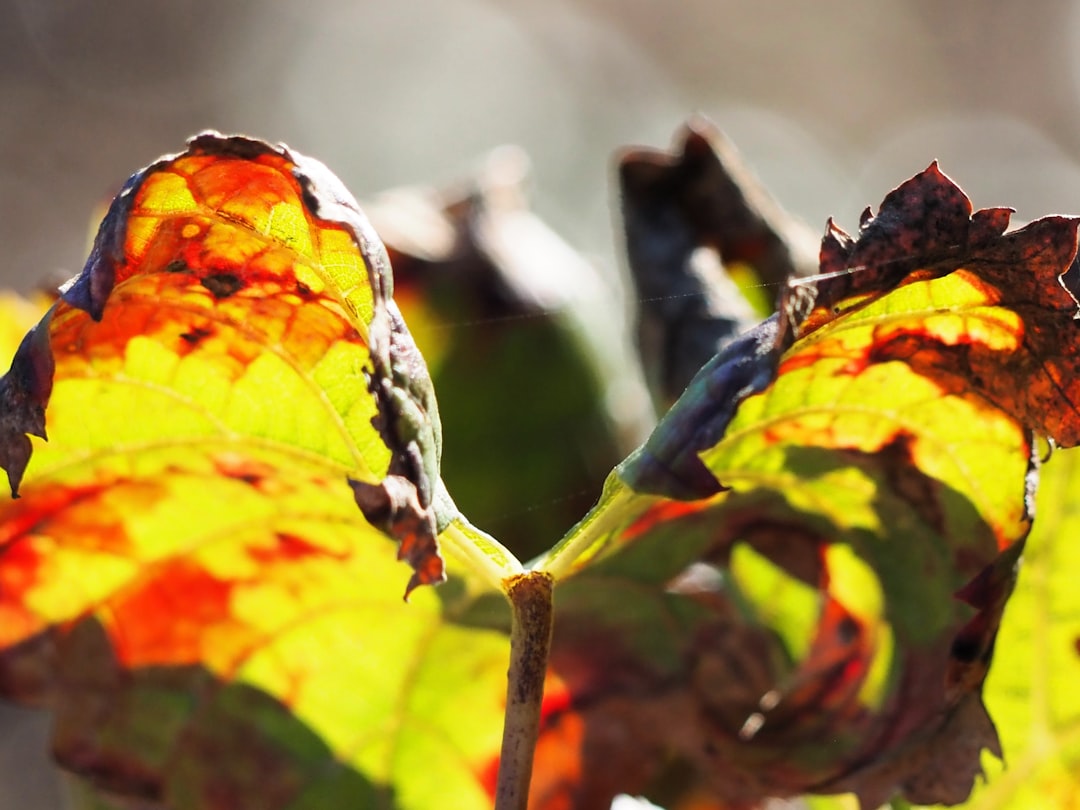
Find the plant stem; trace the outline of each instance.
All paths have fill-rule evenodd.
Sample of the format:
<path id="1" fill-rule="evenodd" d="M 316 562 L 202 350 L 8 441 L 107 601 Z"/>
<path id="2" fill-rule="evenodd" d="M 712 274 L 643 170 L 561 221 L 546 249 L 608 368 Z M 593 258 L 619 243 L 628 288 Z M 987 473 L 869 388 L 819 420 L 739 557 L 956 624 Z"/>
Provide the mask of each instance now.
<path id="1" fill-rule="evenodd" d="M 553 577 L 545 572 L 534 571 L 506 578 L 502 584 L 512 609 L 511 645 L 505 718 L 499 768 L 496 785 L 495 810 L 526 810 L 535 748 L 539 732 L 542 699 L 551 639 L 553 612 Z"/>
<path id="2" fill-rule="evenodd" d="M 470 524 L 464 517 L 459 515 L 451 521 L 439 535 L 440 547 L 458 557 L 487 584 L 497 590 L 505 591 L 507 579 L 524 572 L 522 565 L 514 556 L 493 538 Z"/>

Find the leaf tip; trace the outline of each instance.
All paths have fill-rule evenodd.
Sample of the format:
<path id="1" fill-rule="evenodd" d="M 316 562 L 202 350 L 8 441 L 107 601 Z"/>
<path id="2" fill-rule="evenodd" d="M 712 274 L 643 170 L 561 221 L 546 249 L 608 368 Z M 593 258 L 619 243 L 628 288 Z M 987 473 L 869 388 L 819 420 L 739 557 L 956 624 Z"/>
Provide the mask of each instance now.
<path id="1" fill-rule="evenodd" d="M 404 597 L 407 602 L 409 595 L 419 585 L 442 583 L 446 579 L 444 562 L 437 547 L 435 519 L 431 507 L 421 507 L 415 484 L 401 476 L 389 475 L 381 482 L 376 484 L 348 478 L 355 500 L 368 523 L 400 543 L 397 556 L 411 566 L 414 572 L 406 588 Z"/>
<path id="2" fill-rule="evenodd" d="M 18 497 L 18 489 L 32 453 L 31 435 L 47 440 L 45 413 L 52 390 L 55 364 L 48 338 L 47 326 L 51 316 L 51 309 L 38 325 L 33 327 L 23 339 L 13 358 L 9 371 L 0 380 L 0 468 L 6 470 L 12 497 Z"/>

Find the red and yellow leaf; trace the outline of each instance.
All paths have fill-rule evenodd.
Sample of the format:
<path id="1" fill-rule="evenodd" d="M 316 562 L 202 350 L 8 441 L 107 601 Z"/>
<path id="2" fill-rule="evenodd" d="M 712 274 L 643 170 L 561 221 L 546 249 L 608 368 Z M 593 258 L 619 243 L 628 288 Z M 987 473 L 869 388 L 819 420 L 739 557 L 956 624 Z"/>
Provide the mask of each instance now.
<path id="1" fill-rule="evenodd" d="M 132 177 L 110 209 L 85 269 L 19 345 L 0 387 L 0 459 L 13 491 L 0 505 L 0 692 L 56 709 L 55 755 L 69 768 L 123 801 L 179 809 L 351 806 L 488 807 L 502 719 L 507 616 L 497 585 L 523 566 L 459 515 L 439 479 L 440 427 L 427 371 L 392 300 L 385 254 L 349 195 L 321 165 L 284 148 L 208 133 Z M 753 807 L 769 797 L 852 792 L 866 809 L 898 795 L 915 802 L 960 802 L 972 791 L 985 752 L 1002 753 L 981 693 L 1032 518 L 1038 434 L 1065 446 L 1079 443 L 1075 271 L 1077 220 L 1053 216 L 1007 234 L 1007 210 L 978 211 L 935 166 L 892 192 L 854 240 L 829 223 L 818 277 L 790 282 L 775 317 L 735 341 L 700 372 L 650 439 L 611 475 L 598 507 L 535 566 L 558 579 L 556 632 L 531 806 L 606 809 L 615 793 L 649 791 L 675 806 Z M 1075 745 L 1072 708 L 1042 698 L 1024 715 L 1005 681 L 994 705 L 1031 734 L 1002 735 L 1025 749 L 1019 771 L 1047 791 L 1066 791 Z M 1034 580 L 1020 603 L 1044 619 L 1061 585 L 1033 554 Z M 1068 677 L 1071 613 L 1031 646 Z M 451 579 L 402 602 L 398 558 L 414 567 L 409 587 Z M 996 797 L 1024 801 L 1006 780 Z"/>
<path id="2" fill-rule="evenodd" d="M 570 806 L 592 807 L 597 795 L 643 791 L 663 778 L 665 759 L 675 756 L 710 794 L 738 806 L 808 792 L 856 792 L 867 809 L 900 794 L 913 801 L 961 802 L 980 771 L 980 748 L 999 753 L 997 737 L 979 694 L 1030 520 L 1033 491 L 1032 430 L 1071 445 L 1079 438 L 1071 384 L 1077 369 L 1076 301 L 1061 282 L 1076 254 L 1077 220 L 1051 217 L 1004 236 L 1008 211 L 974 212 L 961 191 L 933 167 L 891 193 L 853 241 L 830 224 L 822 249 L 822 276 L 791 282 L 776 317 L 735 342 L 702 370 L 644 447 L 616 470 L 595 510 L 540 565 L 561 578 L 552 664 L 578 710 L 582 783 L 569 790 Z"/>
<path id="3" fill-rule="evenodd" d="M 490 581 L 517 563 L 464 522 L 438 482 L 439 424 L 427 372 L 392 301 L 385 253 L 349 195 L 320 163 L 249 139 L 205 134 L 192 140 L 185 154 L 161 159 L 133 177 L 109 210 L 86 268 L 15 353 L 11 371 L 0 383 L 0 456 L 19 497 L 0 501 L 0 683 L 5 695 L 56 709 L 55 755 L 67 767 L 112 793 L 168 808 L 284 808 L 353 804 L 424 808 L 438 785 L 461 809 L 487 806 L 487 766 L 499 745 L 507 642 L 505 634 L 458 623 L 483 588 L 471 572 L 478 565 Z M 401 601 L 404 557 L 415 569 L 409 588 L 445 578 L 435 539 L 437 528 L 450 546 L 447 562 L 459 572 L 448 591 L 417 590 L 408 606 Z M 459 725 L 458 710 L 469 712 L 469 728 Z M 455 693 L 453 709 L 441 699 L 447 689 Z"/>

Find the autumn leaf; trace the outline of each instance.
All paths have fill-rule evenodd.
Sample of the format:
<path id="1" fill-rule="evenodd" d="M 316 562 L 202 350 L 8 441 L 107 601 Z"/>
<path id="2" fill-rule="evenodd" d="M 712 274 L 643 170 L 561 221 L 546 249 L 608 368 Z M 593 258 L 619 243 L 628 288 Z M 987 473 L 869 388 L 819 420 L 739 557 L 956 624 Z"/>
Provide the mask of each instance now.
<path id="1" fill-rule="evenodd" d="M 292 158 L 254 141 L 210 135 L 195 137 L 187 155 L 162 160 L 133 176 L 107 213 L 84 271 L 62 292 L 62 300 L 23 343 L 0 387 L 3 418 L 0 451 L 15 495 L 29 457 L 26 433 L 44 437 L 43 413 L 51 398 L 53 378 L 84 377 L 74 394 L 99 410 L 128 414 L 176 403 L 168 420 L 98 419 L 94 437 L 104 447 L 125 441 L 125 428 L 165 442 L 170 436 L 228 438 L 234 430 L 333 459 L 355 482 L 358 500 L 369 515 L 398 497 L 402 515 L 386 513 L 382 519 L 417 524 L 403 540 L 403 552 L 418 570 L 413 585 L 440 578 L 430 507 L 438 478 L 439 424 L 430 381 L 392 301 L 388 264 L 375 236 L 339 182 L 315 161 L 299 157 L 295 177 L 289 174 Z M 297 404 L 284 414 L 272 404 L 276 396 Z M 102 384 L 110 376 L 122 384 Z"/>
<path id="2" fill-rule="evenodd" d="M 830 224 L 822 249 L 822 276 L 791 281 L 774 318 L 736 341 L 702 370 L 645 445 L 618 468 L 594 511 L 539 565 L 560 578 L 552 663 L 566 696 L 562 709 L 549 714 L 547 735 L 565 752 L 533 793 L 539 806 L 599 807 L 618 792 L 636 793 L 661 784 L 674 755 L 684 790 L 697 785 L 739 807 L 773 796 L 854 791 L 867 809 L 899 793 L 916 802 L 962 802 L 980 771 L 980 749 L 999 753 L 997 736 L 979 695 L 1030 520 L 1034 472 L 1031 430 L 1074 444 L 1077 416 L 1070 384 L 1077 365 L 1073 295 L 1059 282 L 1076 255 L 1076 220 L 1053 216 L 1006 235 L 1007 210 L 972 211 L 969 200 L 934 165 L 887 196 L 876 216 L 866 213 L 856 240 Z"/>
<path id="3" fill-rule="evenodd" d="M 439 482 L 439 422 L 426 370 L 393 303 L 385 254 L 351 197 L 322 165 L 281 147 L 208 133 L 192 139 L 186 152 L 154 163 L 131 178 L 105 218 L 86 268 L 19 348 L 0 387 L 0 447 L 16 498 L 0 501 L 0 690 L 10 698 L 55 709 L 54 753 L 60 763 L 110 794 L 168 808 L 276 808 L 359 803 L 363 806 L 425 807 L 434 790 L 447 790 L 457 808 L 486 808 L 502 721 L 507 642 L 503 615 L 483 628 L 458 622 L 482 592 L 521 566 L 461 518 Z M 439 592 L 420 588 L 403 604 L 404 557 L 415 569 L 409 588 L 445 578 L 436 529 L 455 577 Z"/>
<path id="4" fill-rule="evenodd" d="M 968 797 L 986 755 L 1002 751 L 981 694 L 1030 526 L 1041 434 L 1066 447 L 1080 441 L 1076 408 L 1076 220 L 1053 216 L 1007 234 L 1008 210 L 979 210 L 934 166 L 893 191 L 853 238 L 829 223 L 818 275 L 786 283 L 776 316 L 735 339 L 703 367 L 653 434 L 609 478 L 599 503 L 563 541 L 528 568 L 462 517 L 440 480 L 441 430 L 427 369 L 394 303 L 385 253 L 350 196 L 323 166 L 282 147 L 206 133 L 132 177 L 107 214 L 86 267 L 20 344 L 0 385 L 0 457 L 13 493 L 0 504 L 0 693 L 56 711 L 54 754 L 108 805 L 186 808 L 404 807 L 486 808 L 507 783 L 503 781 L 499 730 L 532 712 L 542 723 L 531 807 L 607 809 L 616 793 L 647 793 L 671 808 L 756 806 L 769 797 L 853 792 L 865 809 L 889 800 L 956 803 Z M 708 139 L 691 134 L 680 159 L 643 167 L 626 211 L 669 219 L 649 236 L 671 248 L 658 261 L 684 271 L 687 255 L 711 243 L 725 262 L 755 261 L 706 220 L 682 232 L 696 193 L 725 185 Z M 1050 741 L 1061 760 L 1036 776 L 1047 790 L 1065 789 L 1060 769 L 1073 758 L 1072 709 L 1035 702 L 1030 767 Z M 553 580 L 557 626 L 544 705 L 529 704 L 544 676 Z M 543 618 L 529 644 L 520 645 L 523 603 Z M 530 748 L 527 723 L 501 749 Z M 402 557 L 414 570 L 402 603 Z M 1045 569 L 1036 604 L 1048 601 Z"/>

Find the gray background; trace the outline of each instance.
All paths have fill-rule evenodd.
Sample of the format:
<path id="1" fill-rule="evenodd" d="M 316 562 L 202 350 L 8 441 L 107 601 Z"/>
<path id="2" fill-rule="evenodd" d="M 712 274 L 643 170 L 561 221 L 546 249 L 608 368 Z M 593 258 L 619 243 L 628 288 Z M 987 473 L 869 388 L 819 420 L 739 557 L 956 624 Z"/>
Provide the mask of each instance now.
<path id="1" fill-rule="evenodd" d="M 582 0 L 397 0 L 383 3 L 340 0 L 178 0 L 155 4 L 140 0 L 0 0 L 0 283 L 26 290 L 44 277 L 77 272 L 85 254 L 92 213 L 137 166 L 182 147 L 185 137 L 207 126 L 280 140 L 322 159 L 361 197 L 396 184 L 448 180 L 466 173 L 484 151 L 504 142 L 520 143 L 533 156 L 535 208 L 575 245 L 601 262 L 612 263 L 610 153 L 629 142 L 666 145 L 679 121 L 693 110 L 707 113 L 726 129 L 779 199 L 818 228 L 830 214 L 853 229 L 860 209 L 937 157 L 979 205 L 1012 204 L 1021 218 L 1080 210 L 1079 3 L 914 0 L 885 2 Z M 57 808 L 60 794 L 44 763 L 47 734 L 43 719 L 15 711 L 0 714 L 0 808 Z"/>

